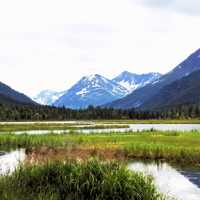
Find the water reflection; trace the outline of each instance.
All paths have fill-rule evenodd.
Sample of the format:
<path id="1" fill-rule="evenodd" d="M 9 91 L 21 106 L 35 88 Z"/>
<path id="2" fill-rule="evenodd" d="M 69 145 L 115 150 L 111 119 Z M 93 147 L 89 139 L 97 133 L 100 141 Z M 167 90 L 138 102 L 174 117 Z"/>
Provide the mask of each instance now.
<path id="1" fill-rule="evenodd" d="M 19 164 L 25 160 L 25 155 L 26 157 L 25 151 L 24 149 L 21 149 L 7 153 L 3 154 L 5 155 L 0 156 L 0 175 L 3 175 L 8 173 L 12 173 L 16 168 Z"/>
<path id="2" fill-rule="evenodd" d="M 200 130 L 200 124 L 130 124 L 130 129 L 134 131 L 140 130 L 138 131 L 146 130 L 150 130 L 152 129 L 162 131 L 185 131 Z"/>
<path id="3" fill-rule="evenodd" d="M 62 134 L 71 132 L 68 130 L 29 130 L 27 131 L 15 131 L 11 133 L 18 135 L 24 134 L 33 135 L 39 135 L 54 134 Z"/>
<path id="4" fill-rule="evenodd" d="M 12 133 L 17 134 L 28 134 L 33 135 L 48 134 L 52 133 L 53 134 L 61 134 L 68 133 L 71 131 L 78 133 L 90 134 L 91 133 L 101 133 L 120 132 L 128 132 L 132 131 L 133 132 L 153 130 L 164 131 L 186 131 L 199 130 L 200 132 L 200 124 L 131 124 L 127 125 L 130 127 L 126 128 L 101 128 L 93 129 L 87 128 L 91 125 L 85 125 L 75 126 L 73 127 L 78 129 L 72 130 L 68 129 L 62 130 L 37 130 L 19 131 L 15 131 Z M 126 125 L 128 124 L 124 124 L 122 125 Z"/>
<path id="5" fill-rule="evenodd" d="M 200 171 L 195 171 L 197 170 L 193 171 L 195 170 L 188 171 L 190 170 L 184 171 L 183 170 L 179 172 L 182 174 L 189 179 L 189 180 L 200 188 Z"/>
<path id="6" fill-rule="evenodd" d="M 163 193 L 172 198 L 175 198 L 179 200 L 199 200 L 200 198 L 200 190 L 197 185 L 191 182 L 187 175 L 185 177 L 183 172 L 181 173 L 176 170 L 176 169 L 165 163 L 160 165 L 152 164 L 145 164 L 140 162 L 136 162 L 129 165 L 129 169 L 135 171 L 144 173 L 144 174 L 153 176 L 155 180 L 155 183 L 159 191 Z"/>

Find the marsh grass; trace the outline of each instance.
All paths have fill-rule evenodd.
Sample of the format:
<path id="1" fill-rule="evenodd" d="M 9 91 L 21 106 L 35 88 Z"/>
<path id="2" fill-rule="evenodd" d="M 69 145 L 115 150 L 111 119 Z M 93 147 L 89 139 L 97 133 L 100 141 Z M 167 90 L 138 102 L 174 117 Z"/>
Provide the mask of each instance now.
<path id="1" fill-rule="evenodd" d="M 97 153 L 103 149 L 109 149 L 116 152 L 116 154 L 121 153 L 125 159 L 139 158 L 143 159 L 158 160 L 164 160 L 172 162 L 200 165 L 200 133 L 197 131 L 186 132 L 182 133 L 173 131 L 174 132 L 169 132 L 151 131 L 131 133 L 120 133 L 82 134 L 78 134 L 74 131 L 69 134 L 62 134 L 58 135 L 54 134 L 40 135 L 28 135 L 0 134 L 0 147 L 12 147 L 10 148 L 18 147 L 25 148 L 31 151 L 31 149 L 36 148 L 40 148 L 44 146 L 51 148 L 66 148 L 66 150 L 69 148 L 78 149 L 82 148 L 89 149 L 95 149 Z"/>
<path id="2" fill-rule="evenodd" d="M 116 162 L 105 162 L 95 159 L 91 159 L 86 162 L 68 161 L 64 162 L 52 162 L 44 165 L 22 166 L 11 175 L 8 175 L 0 177 L 0 199 L 3 200 L 73 200 L 123 200 L 164 200 L 164 197 L 158 193 L 153 183 L 153 179 L 150 177 L 146 177 L 142 174 L 131 172 L 123 165 L 121 165 Z"/>

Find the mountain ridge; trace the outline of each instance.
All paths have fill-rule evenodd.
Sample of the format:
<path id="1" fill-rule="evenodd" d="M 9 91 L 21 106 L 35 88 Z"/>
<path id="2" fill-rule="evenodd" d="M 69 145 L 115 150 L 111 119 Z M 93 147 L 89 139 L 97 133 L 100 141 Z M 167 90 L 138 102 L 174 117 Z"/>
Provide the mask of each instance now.
<path id="1" fill-rule="evenodd" d="M 17 91 L 12 88 L 4 83 L 0 82 L 0 91 L 1 99 L 3 102 L 4 103 L 8 103 L 25 104 L 36 104 L 36 102 L 35 102 L 30 98 L 24 94 Z"/>
<path id="2" fill-rule="evenodd" d="M 144 109 L 152 110 L 157 109 L 165 108 L 166 107 L 170 107 L 187 104 L 192 104 L 199 103 L 200 101 L 200 89 L 199 91 L 200 85 L 200 70 L 193 72 L 189 75 L 184 77 L 183 78 L 173 82 L 170 84 L 162 88 L 158 94 L 154 96 L 148 101 L 144 103 L 143 108 Z"/>
<path id="3" fill-rule="evenodd" d="M 200 68 L 200 49 L 196 51 L 188 57 L 182 62 L 172 70 L 166 74 L 160 77 L 156 82 L 152 83 L 149 84 L 133 92 L 125 97 L 107 104 L 106 107 L 110 107 L 117 108 L 126 109 L 135 107 L 136 108 L 142 108 L 142 105 L 152 97 L 157 94 L 160 90 L 162 88 L 167 85 L 188 75 L 194 71 L 199 70 Z"/>

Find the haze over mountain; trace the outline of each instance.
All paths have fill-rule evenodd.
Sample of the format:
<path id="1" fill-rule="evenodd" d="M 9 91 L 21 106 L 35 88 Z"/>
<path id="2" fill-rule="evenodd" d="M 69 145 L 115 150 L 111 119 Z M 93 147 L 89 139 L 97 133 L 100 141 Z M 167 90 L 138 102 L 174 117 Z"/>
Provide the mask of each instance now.
<path id="1" fill-rule="evenodd" d="M 39 94 L 34 97 L 33 96 L 33 100 L 40 104 L 45 105 L 51 105 L 58 99 L 63 95 L 64 95 L 66 91 L 58 92 L 51 90 L 44 90 L 39 93 Z"/>
<path id="2" fill-rule="evenodd" d="M 1 82 L 0 83 L 0 102 L 3 103 L 21 104 L 35 104 L 35 102 L 33 101 L 27 96 L 22 93 L 19 92 L 13 89 L 7 85 Z"/>
<path id="3" fill-rule="evenodd" d="M 125 108 L 123 109 L 135 107 L 138 108 L 142 108 L 144 104 L 150 100 L 154 95 L 158 94 L 161 89 L 166 86 L 177 80 L 189 75 L 193 72 L 197 70 L 200 70 L 200 49 L 199 49 L 191 55 L 171 71 L 165 75 L 161 76 L 159 79 L 149 84 L 144 87 L 137 90 L 123 98 L 115 101 L 106 105 L 106 106 L 116 108 Z"/>

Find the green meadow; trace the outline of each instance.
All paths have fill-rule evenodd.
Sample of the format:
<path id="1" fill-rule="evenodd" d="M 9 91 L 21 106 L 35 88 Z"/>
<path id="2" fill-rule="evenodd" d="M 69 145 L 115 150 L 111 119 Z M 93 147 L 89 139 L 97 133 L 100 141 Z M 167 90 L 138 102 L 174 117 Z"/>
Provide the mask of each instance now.
<path id="1" fill-rule="evenodd" d="M 30 150 L 34 148 L 48 147 L 54 149 L 58 148 L 67 149 L 69 148 L 78 149 L 82 148 L 87 149 L 91 149 L 95 150 L 97 155 L 103 149 L 105 149 L 116 152 L 116 158 L 118 153 L 122 154 L 125 159 L 134 159 L 157 160 L 168 161 L 174 163 L 192 164 L 199 165 L 200 163 L 200 134 L 198 131 L 184 132 L 165 132 L 150 130 L 152 131 L 137 132 L 117 133 L 113 132 L 107 133 L 100 133 L 86 134 L 76 133 L 76 131 L 72 131 L 68 134 L 27 135 L 27 134 L 18 135 L 7 133 L 0 135 L 0 147 L 4 147 L 17 148 L 15 147 L 25 148 Z"/>

